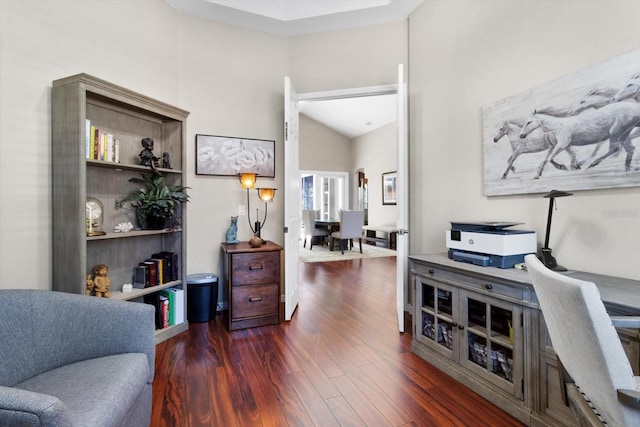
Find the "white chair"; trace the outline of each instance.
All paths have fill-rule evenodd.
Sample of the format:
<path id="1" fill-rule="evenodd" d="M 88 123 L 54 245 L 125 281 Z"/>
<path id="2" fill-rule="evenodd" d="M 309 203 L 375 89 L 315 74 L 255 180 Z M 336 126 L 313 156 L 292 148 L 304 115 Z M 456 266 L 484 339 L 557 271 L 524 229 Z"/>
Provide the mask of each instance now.
<path id="1" fill-rule="evenodd" d="M 606 311 L 597 288 L 593 283 L 580 280 L 549 270 L 533 255 L 526 255 L 525 260 L 547 327 L 555 351 L 568 379 L 574 381 L 565 384 L 565 391 L 569 406 L 581 425 L 632 427 L 640 426 L 640 377 L 635 377 L 614 326 L 640 328 L 640 317 L 610 317 Z"/>
<path id="2" fill-rule="evenodd" d="M 312 250 L 314 237 L 320 237 L 322 246 L 324 238 L 329 236 L 329 231 L 324 228 L 317 228 L 315 223 L 318 216 L 318 211 L 310 210 L 303 210 L 302 214 L 304 229 L 304 238 L 303 247 L 307 247 L 305 246 L 308 239 L 310 243 L 309 249 Z"/>
<path id="3" fill-rule="evenodd" d="M 344 254 L 344 243 L 349 242 L 349 249 L 353 249 L 353 239 L 357 238 L 360 246 L 360 253 L 362 253 L 362 240 L 364 221 L 364 211 L 342 211 L 340 221 L 340 230 L 331 233 L 331 241 L 330 243 L 332 251 L 336 240 L 340 242 L 341 253 Z"/>

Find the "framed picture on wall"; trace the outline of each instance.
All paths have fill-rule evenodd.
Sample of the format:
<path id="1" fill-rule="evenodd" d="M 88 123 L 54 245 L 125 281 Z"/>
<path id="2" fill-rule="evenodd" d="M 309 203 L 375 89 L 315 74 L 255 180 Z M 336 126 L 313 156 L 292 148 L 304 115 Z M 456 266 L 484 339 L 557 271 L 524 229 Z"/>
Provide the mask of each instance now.
<path id="1" fill-rule="evenodd" d="M 382 197 L 383 205 L 396 205 L 397 203 L 396 188 L 397 174 L 396 170 L 392 172 L 387 172 L 382 174 Z"/>
<path id="2" fill-rule="evenodd" d="M 275 140 L 267 140 L 196 134 L 196 174 L 201 175 L 236 176 L 240 173 L 254 173 L 261 177 L 275 178 Z"/>

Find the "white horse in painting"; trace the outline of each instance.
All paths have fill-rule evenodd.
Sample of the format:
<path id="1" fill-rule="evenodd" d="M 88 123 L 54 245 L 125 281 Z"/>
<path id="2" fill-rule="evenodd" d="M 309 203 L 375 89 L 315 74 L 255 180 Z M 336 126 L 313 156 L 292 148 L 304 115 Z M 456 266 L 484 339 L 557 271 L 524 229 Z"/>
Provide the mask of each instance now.
<path id="1" fill-rule="evenodd" d="M 496 143 L 505 136 L 508 136 L 512 151 L 511 155 L 507 161 L 508 165 L 501 178 L 505 179 L 510 171 L 515 172 L 513 164 L 518 157 L 522 154 L 531 153 L 535 153 L 547 150 L 557 143 L 553 134 L 544 132 L 543 130 L 538 128 L 533 131 L 525 138 L 520 138 L 519 135 L 524 124 L 524 120 L 520 119 L 505 120 L 492 140 Z M 571 158 L 571 165 L 572 169 L 579 169 L 580 165 L 577 161 L 574 151 L 569 148 L 567 151 Z M 562 170 L 567 170 L 566 166 L 558 163 L 551 158 L 550 163 L 556 168 Z"/>
<path id="2" fill-rule="evenodd" d="M 614 94 L 610 102 L 613 103 L 632 98 L 638 100 L 640 93 L 640 73 L 638 73 L 631 77 L 631 78 L 624 88 L 620 89 L 617 93 Z"/>
<path id="3" fill-rule="evenodd" d="M 609 139 L 609 148 L 608 152 L 596 159 L 588 168 L 595 167 L 606 158 L 619 151 L 622 146 L 626 151 L 625 170 L 630 171 L 634 148 L 628 136 L 633 128 L 640 125 L 640 103 L 624 101 L 609 104 L 598 109 L 585 111 L 575 116 L 565 117 L 556 117 L 543 110 L 534 112 L 521 130 L 520 137 L 525 139 L 535 128 L 541 128 L 546 132 L 553 132 L 557 141 L 556 145 L 550 148 L 545 159 L 540 165 L 535 180 L 540 177 L 546 164 L 560 152 L 572 146 L 581 146 L 595 144 Z"/>
<path id="4" fill-rule="evenodd" d="M 599 108 L 608 104 L 611 103 L 612 98 L 618 93 L 618 89 L 607 88 L 609 89 L 594 89 L 590 91 L 581 99 L 569 108 L 570 115 L 576 115 L 590 108 Z"/>

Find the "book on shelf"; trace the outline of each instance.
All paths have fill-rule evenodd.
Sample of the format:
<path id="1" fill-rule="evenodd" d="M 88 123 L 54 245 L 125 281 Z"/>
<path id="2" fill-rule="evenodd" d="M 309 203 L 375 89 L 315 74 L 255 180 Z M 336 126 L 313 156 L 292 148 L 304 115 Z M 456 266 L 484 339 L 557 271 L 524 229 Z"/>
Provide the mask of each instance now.
<path id="1" fill-rule="evenodd" d="M 134 266 L 133 288 L 146 288 L 150 286 L 149 275 L 149 270 L 148 266 L 144 265 L 140 265 L 135 267 Z"/>
<path id="2" fill-rule="evenodd" d="M 144 295 L 144 302 L 148 304 L 153 305 L 155 309 L 155 323 L 156 329 L 163 329 L 169 326 L 169 312 L 170 308 L 169 299 L 165 296 L 159 294 L 161 293 L 154 293 L 150 294 Z"/>
<path id="3" fill-rule="evenodd" d="M 143 265 L 148 267 L 149 282 L 149 286 L 151 287 L 159 285 L 158 280 L 158 263 L 154 261 L 150 260 L 146 260 L 139 264 Z"/>
<path id="4" fill-rule="evenodd" d="M 170 312 L 170 304 L 169 300 L 166 296 L 162 295 L 158 295 L 159 306 L 160 318 L 160 325 L 161 325 L 160 329 L 168 328 L 170 326 L 169 322 Z"/>
<path id="5" fill-rule="evenodd" d="M 169 325 L 173 326 L 184 322 L 184 292 L 182 289 L 172 288 L 167 289 L 160 292 L 160 293 L 168 298 L 169 302 Z"/>
<path id="6" fill-rule="evenodd" d="M 86 119 L 86 133 L 85 137 L 86 153 L 86 157 L 90 159 L 92 158 L 91 155 L 91 145 L 90 147 L 91 141 L 91 123 L 90 119 Z"/>
<path id="7" fill-rule="evenodd" d="M 157 271 L 158 283 L 159 285 L 163 284 L 167 282 L 165 274 L 165 271 L 164 260 L 160 258 L 152 257 L 153 258 L 146 260 L 149 261 L 156 262 L 157 264 Z"/>
<path id="8" fill-rule="evenodd" d="M 172 281 L 179 280 L 178 267 L 178 255 L 173 252 L 163 251 L 152 255 L 152 259 L 161 259 L 164 261 L 163 268 L 163 275 L 165 283 Z"/>
<path id="9" fill-rule="evenodd" d="M 120 163 L 120 153 L 119 140 L 112 134 L 91 124 L 90 119 L 86 119 L 86 155 L 87 159 L 95 160 L 99 160 L 116 163 Z"/>
<path id="10" fill-rule="evenodd" d="M 96 152 L 95 141 L 95 133 L 96 131 L 95 126 L 91 125 L 90 128 L 89 133 L 90 131 L 89 138 L 90 138 L 89 145 L 89 151 L 88 158 L 91 159 L 95 159 Z"/>

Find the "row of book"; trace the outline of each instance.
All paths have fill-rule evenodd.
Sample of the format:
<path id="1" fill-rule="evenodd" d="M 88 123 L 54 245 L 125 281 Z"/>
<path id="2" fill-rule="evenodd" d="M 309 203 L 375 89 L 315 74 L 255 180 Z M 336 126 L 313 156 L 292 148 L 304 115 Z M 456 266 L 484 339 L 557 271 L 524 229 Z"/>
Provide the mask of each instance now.
<path id="1" fill-rule="evenodd" d="M 180 279 L 178 268 L 179 264 L 178 255 L 173 252 L 164 251 L 158 253 L 152 254 L 150 258 L 140 262 L 138 266 L 134 267 L 133 278 L 133 286 L 136 288 L 146 288 L 160 285 Z"/>
<path id="2" fill-rule="evenodd" d="M 114 135 L 92 125 L 90 119 L 86 119 L 86 159 L 99 160 L 118 163 L 120 162 L 120 146 L 119 141 Z"/>
<path id="3" fill-rule="evenodd" d="M 184 322 L 185 318 L 184 307 L 185 307 L 184 294 L 184 290 L 177 288 L 170 288 L 151 294 L 144 296 L 145 303 L 154 305 L 156 310 L 156 316 L 155 321 L 156 325 L 156 329 L 164 329 Z"/>

